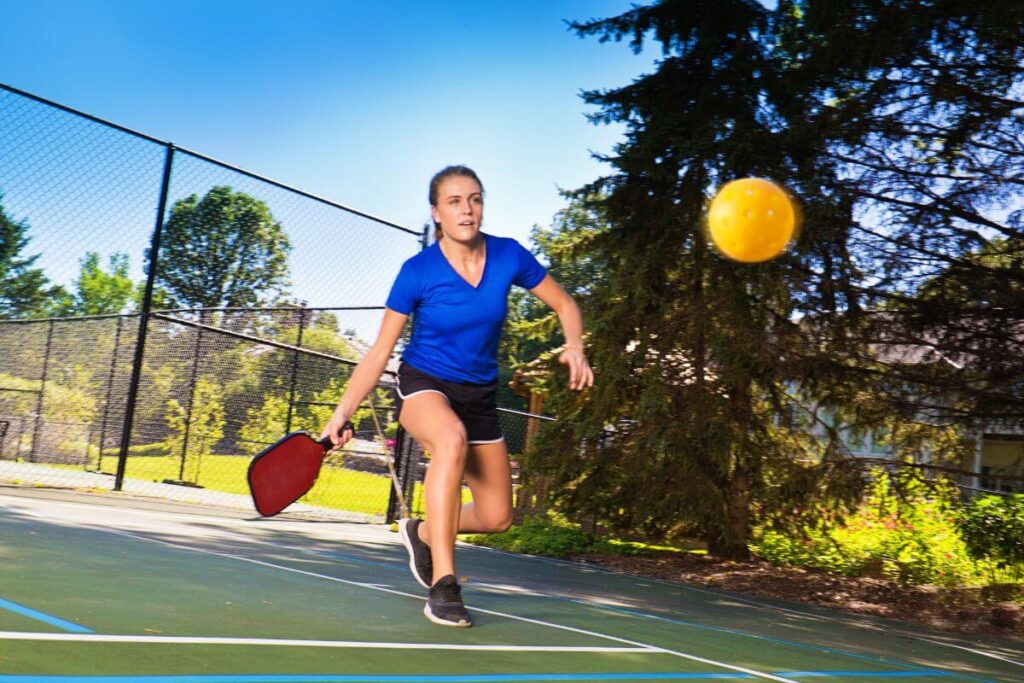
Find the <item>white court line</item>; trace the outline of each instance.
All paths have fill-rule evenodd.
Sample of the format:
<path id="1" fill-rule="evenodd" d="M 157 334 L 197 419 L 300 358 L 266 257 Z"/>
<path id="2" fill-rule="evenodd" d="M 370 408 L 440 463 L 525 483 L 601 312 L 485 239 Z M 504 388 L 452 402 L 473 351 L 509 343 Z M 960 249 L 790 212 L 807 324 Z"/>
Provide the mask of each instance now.
<path id="1" fill-rule="evenodd" d="M 914 636 L 915 639 L 939 645 L 943 645 L 994 659 L 1013 664 L 1017 666 L 1024 667 L 1024 662 L 1014 660 L 989 652 L 957 645 L 947 643 L 918 636 Z"/>
<path id="2" fill-rule="evenodd" d="M 650 653 L 658 651 L 647 647 L 546 646 L 518 645 L 480 645 L 464 644 L 305 640 L 297 639 L 163 636 L 113 635 L 0 631 L 0 640 L 80 642 L 101 642 L 151 644 L 177 644 L 226 645 L 241 646 L 245 645 L 326 648 L 432 650 L 506 651 L 519 652 L 608 653 Z"/>
<path id="3" fill-rule="evenodd" d="M 472 608 L 477 612 L 572 632 L 643 648 L 649 653 L 665 654 L 755 676 L 780 683 L 798 683 L 792 679 L 715 660 L 592 631 L 481 608 Z M 184 545 L 138 535 L 132 533 L 93 526 L 60 518 L 59 521 L 95 530 L 167 546 L 178 549 L 231 559 L 325 580 L 422 600 L 423 596 L 361 582 L 357 582 L 262 561 L 251 558 Z M 31 516 L 47 520 L 47 517 L 34 512 L 26 512 Z"/>

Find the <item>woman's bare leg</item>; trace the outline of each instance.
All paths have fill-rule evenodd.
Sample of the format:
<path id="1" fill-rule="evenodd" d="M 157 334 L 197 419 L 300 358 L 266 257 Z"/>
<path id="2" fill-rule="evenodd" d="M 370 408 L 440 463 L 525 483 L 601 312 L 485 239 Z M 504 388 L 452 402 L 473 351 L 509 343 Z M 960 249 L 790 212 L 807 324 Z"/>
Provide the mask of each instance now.
<path id="1" fill-rule="evenodd" d="M 399 420 L 404 429 L 430 453 L 430 462 L 424 484 L 424 499 L 427 513 L 425 523 L 418 526 L 426 533 L 420 536 L 430 543 L 433 572 L 432 583 L 449 574 L 454 575 L 454 543 L 459 524 L 461 501 L 461 484 L 467 461 L 468 447 L 465 426 L 451 409 L 445 397 L 437 392 L 428 391 L 413 395 L 403 401 Z"/>
<path id="2" fill-rule="evenodd" d="M 479 444 L 469 444 L 469 454 L 464 475 L 473 497 L 473 502 L 462 506 L 459 525 L 459 533 L 498 533 L 508 529 L 512 520 L 512 487 L 511 472 L 506 445 L 503 440 L 495 443 Z"/>
<path id="3" fill-rule="evenodd" d="M 489 444 L 470 444 L 468 457 L 464 472 L 464 477 L 472 494 L 473 502 L 461 506 L 458 519 L 458 533 L 499 533 L 509 528 L 512 520 L 512 498 L 511 473 L 506 446 L 503 441 Z M 420 539 L 429 544 L 430 540 L 428 524 L 418 526 Z"/>

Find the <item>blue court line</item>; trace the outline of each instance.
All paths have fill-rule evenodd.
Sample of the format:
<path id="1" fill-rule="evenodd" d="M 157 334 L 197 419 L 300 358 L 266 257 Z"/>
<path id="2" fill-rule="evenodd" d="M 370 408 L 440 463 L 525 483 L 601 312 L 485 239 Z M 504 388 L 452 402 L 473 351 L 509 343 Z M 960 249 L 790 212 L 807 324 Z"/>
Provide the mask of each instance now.
<path id="1" fill-rule="evenodd" d="M 15 603 L 0 598 L 0 609 L 4 609 L 56 627 L 66 631 L 78 633 L 95 633 L 92 630 L 77 624 L 69 622 Z"/>
<path id="2" fill-rule="evenodd" d="M 500 674 L 482 675 L 334 675 L 297 674 L 233 675 L 76 676 L 0 675 L 0 683 L 492 683 L 574 681 L 664 680 L 753 679 L 759 677 L 745 673 L 681 673 L 669 672 L 625 673 Z M 941 671 L 922 670 L 897 672 L 861 671 L 813 671 L 775 672 L 775 675 L 791 678 L 839 677 L 876 678 L 902 678 L 951 675 Z"/>

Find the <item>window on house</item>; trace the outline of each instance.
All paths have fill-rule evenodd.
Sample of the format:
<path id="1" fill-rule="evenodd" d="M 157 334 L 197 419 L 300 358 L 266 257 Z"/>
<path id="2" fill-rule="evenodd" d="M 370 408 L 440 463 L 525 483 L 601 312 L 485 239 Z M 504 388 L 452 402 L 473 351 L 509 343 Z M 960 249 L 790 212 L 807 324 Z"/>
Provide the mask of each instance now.
<path id="1" fill-rule="evenodd" d="M 860 454 L 869 452 L 869 435 L 865 430 L 853 428 L 845 430 L 845 439 L 848 449 L 855 454 Z"/>
<path id="2" fill-rule="evenodd" d="M 891 444 L 890 435 L 888 429 L 881 427 L 873 430 L 871 434 L 871 442 L 870 453 L 874 455 L 887 455 L 891 453 Z"/>

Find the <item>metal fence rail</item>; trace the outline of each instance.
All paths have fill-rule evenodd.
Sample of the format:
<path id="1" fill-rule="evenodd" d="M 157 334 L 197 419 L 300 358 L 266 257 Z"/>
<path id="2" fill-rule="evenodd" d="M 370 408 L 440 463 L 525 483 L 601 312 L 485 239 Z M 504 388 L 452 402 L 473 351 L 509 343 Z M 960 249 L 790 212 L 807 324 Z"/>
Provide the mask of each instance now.
<path id="1" fill-rule="evenodd" d="M 120 455 L 138 315 L 0 321 L 0 345 L 15 351 L 0 357 L 0 375 L 19 386 L 0 386 L 0 479 L 48 485 L 111 489 L 246 508 L 245 473 L 252 455 L 292 430 L 316 431 L 327 421 L 362 349 L 317 331 L 323 320 L 346 310 L 299 308 L 250 310 L 177 310 L 152 313 L 146 354 L 134 406 L 135 416 L 127 456 Z M 422 484 L 430 456 L 398 428 L 393 410 L 394 375 L 386 372 L 372 399 L 389 443 L 380 445 L 368 404 L 355 416 L 356 434 L 344 452 L 327 458 L 321 481 L 303 502 L 303 511 L 344 511 L 348 519 L 397 518 L 399 507 L 388 473 L 389 448 L 397 454 L 396 468 L 411 511 L 423 513 Z M 542 424 L 554 418 L 499 407 L 499 417 L 512 460 L 514 480 L 518 474 L 518 459 Z M 336 343 L 333 348 L 308 348 L 325 338 Z M 125 463 L 120 483 L 116 477 L 121 462 Z M 35 377 L 26 377 L 25 368 L 34 368 Z"/>

